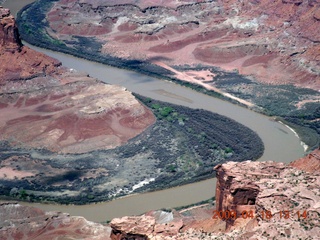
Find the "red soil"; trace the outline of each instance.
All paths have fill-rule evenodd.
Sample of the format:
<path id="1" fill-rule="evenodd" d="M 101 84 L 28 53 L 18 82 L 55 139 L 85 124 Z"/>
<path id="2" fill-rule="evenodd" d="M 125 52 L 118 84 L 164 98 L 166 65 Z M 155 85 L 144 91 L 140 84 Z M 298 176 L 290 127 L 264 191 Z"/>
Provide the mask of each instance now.
<path id="1" fill-rule="evenodd" d="M 291 164 L 289 165 L 307 172 L 318 174 L 320 173 L 320 149 L 317 149 L 315 150 L 306 156 L 290 163 Z"/>
<path id="2" fill-rule="evenodd" d="M 164 63 L 172 65 L 192 65 L 203 64 L 217 66 L 227 70 L 237 69 L 242 74 L 252 75 L 255 80 L 270 84 L 293 84 L 320 90 L 319 74 L 320 50 L 318 29 L 320 29 L 320 6 L 318 1 L 308 2 L 284 1 L 280 0 L 272 1 L 249 1 L 247 5 L 235 0 L 213 2 L 209 4 L 202 1 L 156 1 L 142 0 L 138 1 L 128 0 L 103 2 L 98 0 L 82 0 L 80 5 L 78 0 L 58 1 L 48 15 L 51 28 L 57 31 L 57 34 L 78 34 L 72 31 L 66 32 L 62 29 L 68 28 L 68 21 L 76 19 L 77 25 L 83 24 L 87 29 L 83 34 L 93 34 L 87 23 L 95 23 L 98 19 L 108 17 L 112 19 L 107 27 L 110 31 L 103 34 L 96 38 L 103 43 L 101 52 L 119 57 L 145 60 L 162 57 Z M 95 12 L 98 6 L 101 6 L 100 12 Z M 118 6 L 116 4 L 130 4 Z M 86 12 L 86 17 L 82 16 Z M 55 18 L 51 18 L 54 14 Z"/>
<path id="3" fill-rule="evenodd" d="M 80 152 L 104 148 L 106 149 L 115 147 L 124 143 L 129 139 L 139 134 L 147 127 L 155 121 L 153 114 L 148 109 L 143 106 L 129 93 L 119 91 L 121 87 L 108 87 L 105 92 L 101 83 L 97 84 L 97 91 L 94 90 L 94 84 L 89 82 L 80 82 L 81 86 L 78 84 L 60 86 L 61 92 L 70 93 L 63 95 L 53 95 L 57 98 L 52 98 L 46 91 L 33 94 L 20 94 L 17 101 L 10 104 L 6 104 L 6 95 L 0 97 L 0 102 L 3 102 L 3 106 L 8 105 L 3 110 L 3 114 L 0 118 L 0 131 L 2 140 L 9 139 L 13 139 L 13 142 L 20 142 L 24 145 L 32 147 L 45 147 L 53 151 L 72 152 Z M 131 99 L 128 103 L 130 107 L 126 107 L 126 99 Z M 89 94 L 84 97 L 81 96 L 86 93 Z M 120 104 L 118 99 L 122 99 Z M 99 99 L 102 102 L 100 106 Z M 119 108 L 117 105 L 123 105 Z M 102 104 L 106 104 L 107 108 Z M 104 94 L 109 97 L 101 95 Z M 108 98 L 110 102 L 108 105 Z"/>
<path id="4" fill-rule="evenodd" d="M 152 112 L 138 102 L 131 93 L 118 86 L 107 85 L 85 75 L 74 72 L 62 67 L 60 62 L 43 54 L 22 46 L 14 19 L 7 10 L 0 7 L 0 56 L 1 60 L 0 69 L 0 140 L 6 140 L 13 145 L 24 147 L 46 148 L 50 150 L 68 153 L 79 153 L 101 149 L 113 148 L 122 144 L 141 133 L 156 120 Z M 77 28 L 78 34 L 82 32 L 96 35 L 101 26 Z M 100 23 L 105 26 L 114 23 L 112 19 L 108 18 Z M 54 16 L 54 12 L 49 15 Z"/>

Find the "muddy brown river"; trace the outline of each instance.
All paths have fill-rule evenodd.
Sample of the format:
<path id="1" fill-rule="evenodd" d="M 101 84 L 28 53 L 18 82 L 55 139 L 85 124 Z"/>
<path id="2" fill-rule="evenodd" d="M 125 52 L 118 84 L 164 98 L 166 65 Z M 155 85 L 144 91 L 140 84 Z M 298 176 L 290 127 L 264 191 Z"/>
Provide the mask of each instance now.
<path id="1" fill-rule="evenodd" d="M 289 162 L 298 158 L 304 155 L 304 150 L 297 135 L 287 127 L 265 116 L 236 105 L 197 92 L 185 87 L 166 81 L 160 79 L 154 78 L 130 71 L 111 67 L 101 64 L 81 59 L 65 54 L 39 48 L 25 44 L 32 48 L 60 60 L 64 66 L 89 73 L 93 77 L 95 77 L 107 83 L 125 86 L 130 91 L 135 92 L 147 97 L 193 108 L 199 108 L 215 112 L 233 119 L 247 126 L 256 132 L 262 140 L 265 146 L 265 151 L 259 161 L 273 160 L 274 161 Z M 90 220 L 99 222 L 127 215 L 140 214 L 149 210 L 155 209 L 176 207 L 193 203 L 208 199 L 214 196 L 216 179 L 208 180 L 164 190 L 142 194 L 133 195 L 111 201 L 96 204 L 76 206 L 74 205 L 61 205 L 29 203 L 22 203 L 20 204 L 38 207 L 44 210 L 68 212 L 72 215 L 83 216 Z M 10 8 L 12 13 L 14 14 L 25 5 L 31 2 L 31 0 L 12 0 L 5 2 L 4 6 Z"/>

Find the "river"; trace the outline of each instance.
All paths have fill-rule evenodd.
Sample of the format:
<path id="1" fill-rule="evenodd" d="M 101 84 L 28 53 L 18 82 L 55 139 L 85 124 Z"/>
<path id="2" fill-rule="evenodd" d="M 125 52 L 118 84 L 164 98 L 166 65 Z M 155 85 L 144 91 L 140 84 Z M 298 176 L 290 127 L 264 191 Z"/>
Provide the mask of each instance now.
<path id="1" fill-rule="evenodd" d="M 39 48 L 25 44 L 30 47 L 60 60 L 64 66 L 89 73 L 91 77 L 95 77 L 107 83 L 116 84 L 124 86 L 130 91 L 155 99 L 185 106 L 192 108 L 199 108 L 215 112 L 233 119 L 247 126 L 256 132 L 262 140 L 265 146 L 265 150 L 263 155 L 258 161 L 274 160 L 288 163 L 304 155 L 304 151 L 299 138 L 287 127 L 263 115 L 254 112 L 245 108 L 203 94 L 177 84 L 143 75 L 135 72 L 116 68 L 78 58 L 65 54 Z M 216 179 L 212 179 L 170 189 L 142 194 L 133 195 L 112 201 L 96 204 L 77 206 L 72 205 L 68 206 L 63 205 L 22 203 L 20 204 L 38 207 L 44 210 L 68 212 L 72 215 L 83 216 L 89 220 L 101 222 L 116 217 L 120 217 L 126 215 L 139 214 L 153 209 L 168 208 L 185 205 L 208 199 L 215 195 L 215 189 Z M 10 0 L 3 5 L 11 8 L 13 15 L 26 4 L 32 2 L 31 0 Z"/>

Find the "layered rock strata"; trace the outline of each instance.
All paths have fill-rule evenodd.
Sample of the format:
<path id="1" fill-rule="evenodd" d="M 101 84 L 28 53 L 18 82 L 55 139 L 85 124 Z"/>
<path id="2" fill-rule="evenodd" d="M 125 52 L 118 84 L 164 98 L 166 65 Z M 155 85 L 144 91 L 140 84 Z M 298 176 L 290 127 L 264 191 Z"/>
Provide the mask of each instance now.
<path id="1" fill-rule="evenodd" d="M 169 65 L 190 65 L 203 64 L 220 67 L 227 70 L 237 69 L 241 74 L 251 75 L 261 82 L 270 84 L 294 84 L 300 86 L 320 89 L 319 80 L 319 51 L 320 51 L 318 30 L 320 26 L 319 15 L 320 3 L 316 1 L 267 1 L 186 1 L 117 1 L 59 0 L 51 9 L 46 16 L 50 26 L 48 32 L 52 37 L 61 40 L 66 40 L 66 44 L 75 44 L 70 39 L 70 35 L 90 38 L 95 36 L 96 44 L 101 44 L 101 51 L 106 54 L 128 59 L 146 60 L 162 66 Z M 182 80 L 195 82 L 210 88 L 210 81 L 206 81 L 206 73 L 184 73 L 185 77 L 175 76 Z"/>
<path id="2" fill-rule="evenodd" d="M 67 153 L 81 153 L 101 149 L 110 149 L 125 143 L 129 139 L 136 136 L 153 123 L 155 119 L 151 111 L 137 101 L 133 95 L 123 87 L 105 84 L 82 73 L 62 67 L 60 62 L 43 54 L 34 51 L 26 46 L 22 46 L 14 19 L 7 9 L 0 8 L 0 56 L 1 60 L 0 73 L 0 108 L 2 113 L 0 117 L 0 140 L 7 140 L 13 145 L 22 147 L 43 148 L 53 151 Z"/>
<path id="3" fill-rule="evenodd" d="M 137 216 L 118 218 L 112 220 L 110 224 L 111 228 L 112 226 L 111 240 L 130 239 L 142 240 L 153 239 L 164 239 L 173 237 L 177 235 L 182 227 L 183 223 L 181 219 L 175 220 L 173 217 L 172 213 L 168 213 L 159 211 L 155 211 L 141 216 Z"/>
<path id="4" fill-rule="evenodd" d="M 0 6 L 0 22 L 1 26 L 0 31 L 0 45 L 7 51 L 13 51 L 19 50 L 23 46 L 19 37 L 19 33 L 14 19 L 10 14 L 10 13 L 9 9 L 6 9 Z"/>
<path id="5" fill-rule="evenodd" d="M 10 203 L 0 203 L 0 239 L 56 239 L 62 235 L 67 238 L 90 239 L 145 239 L 160 240 L 172 239 L 183 240 L 188 239 L 192 240 L 203 239 L 246 239 L 250 240 L 259 239 L 313 239 L 320 232 L 320 197 L 319 193 L 320 181 L 319 173 L 308 173 L 282 163 L 269 162 L 257 162 L 247 161 L 245 162 L 229 162 L 216 167 L 218 180 L 216 202 L 216 209 L 205 209 L 205 206 L 194 207 L 178 212 L 151 211 L 141 216 L 133 216 L 113 219 L 110 224 L 111 228 L 87 221 L 80 217 L 71 217 L 66 214 L 52 212 L 46 213 L 38 209 Z M 237 211 L 237 217 L 232 222 L 227 219 L 213 219 L 213 210 L 222 212 L 229 211 Z M 252 215 L 245 219 L 241 216 L 244 211 L 253 211 Z M 304 161 L 308 165 L 308 156 Z"/>
<path id="6" fill-rule="evenodd" d="M 225 219 L 227 223 L 227 229 L 244 229 L 254 235 L 257 234 L 263 237 L 271 237 L 283 236 L 283 239 L 288 237 L 305 239 L 310 238 L 320 232 L 320 224 L 319 220 L 320 210 L 320 198 L 319 191 L 320 177 L 319 173 L 311 174 L 286 165 L 282 163 L 269 162 L 255 162 L 247 161 L 242 163 L 230 162 L 215 167 L 218 181 L 216 192 L 216 204 L 217 210 L 222 212 L 231 211 L 236 212 L 237 219 Z M 243 213 L 252 211 L 253 217 L 247 217 Z"/>
<path id="7" fill-rule="evenodd" d="M 0 240 L 6 240 L 10 239 L 21 240 L 41 240 L 45 239 L 49 240 L 58 239 L 75 239 L 98 240 L 106 240 L 110 239 L 110 235 L 111 229 L 101 224 L 95 223 L 88 221 L 82 217 L 74 217 L 64 213 L 54 212 L 45 212 L 39 209 L 32 207 L 22 206 L 18 204 L 10 203 L 0 203 Z"/>
<path id="8" fill-rule="evenodd" d="M 304 157 L 294 161 L 291 164 L 290 162 L 290 166 L 294 167 L 307 172 L 318 174 L 320 173 L 320 149 L 318 148 Z"/>
<path id="9" fill-rule="evenodd" d="M 190 222 L 189 220 L 182 218 L 183 225 L 178 234 L 169 236 L 162 236 L 161 233 L 155 233 L 152 227 L 156 226 L 154 219 L 150 219 L 145 216 L 139 217 L 127 217 L 120 219 L 116 219 L 111 222 L 111 226 L 113 229 L 113 239 L 120 239 L 119 236 L 131 236 L 130 234 L 138 235 L 143 239 L 195 239 L 300 239 L 312 239 L 319 234 L 320 228 L 319 215 L 320 217 L 320 197 L 319 193 L 320 181 L 320 177 L 319 173 L 309 173 L 287 165 L 283 163 L 278 163 L 270 161 L 266 162 L 258 162 L 247 161 L 243 162 L 228 162 L 215 167 L 218 182 L 216 188 L 216 207 L 211 216 L 211 220 L 207 219 Z M 316 151 L 304 160 L 305 165 L 314 161 L 309 157 L 316 154 Z M 216 220 L 212 219 L 217 211 L 221 214 Z M 222 216 L 228 211 L 235 214 Z M 217 226 L 221 226 L 218 232 Z M 181 219 L 179 215 L 176 219 Z M 207 226 L 211 224 L 211 229 Z M 226 222 L 225 226 L 221 223 Z M 212 228 L 216 225 L 216 229 Z"/>

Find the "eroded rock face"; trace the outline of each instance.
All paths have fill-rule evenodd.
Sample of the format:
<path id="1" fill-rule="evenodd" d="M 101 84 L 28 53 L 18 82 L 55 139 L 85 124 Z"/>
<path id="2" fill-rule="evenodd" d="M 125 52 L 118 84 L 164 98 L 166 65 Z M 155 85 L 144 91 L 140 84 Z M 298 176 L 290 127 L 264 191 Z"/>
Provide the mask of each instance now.
<path id="1" fill-rule="evenodd" d="M 154 239 L 171 239 L 172 236 L 176 236 L 179 232 L 183 225 L 182 219 L 175 219 L 167 215 L 171 215 L 173 214 L 159 211 L 154 211 L 141 216 L 134 216 L 130 217 L 116 218 L 111 221 L 110 225 L 112 229 L 111 238 L 112 240 L 131 239 L 143 240 Z"/>
<path id="2" fill-rule="evenodd" d="M 13 52 L 20 49 L 22 46 L 21 39 L 20 41 L 18 30 L 14 19 L 12 15 L 10 15 L 10 11 L 0 6 L 0 45 L 2 49 L 3 47 L 6 51 L 10 51 Z"/>
<path id="3" fill-rule="evenodd" d="M 146 0 L 136 1 L 127 0 L 121 1 L 100 1 L 74 0 L 64 1 L 56 2 L 47 16 L 50 26 L 54 32 L 52 36 L 63 40 L 67 35 L 84 36 L 96 36 L 96 40 L 102 43 L 102 53 L 128 59 L 137 59 L 150 61 L 156 64 L 181 65 L 186 64 L 195 65 L 199 63 L 221 67 L 227 70 L 237 69 L 242 74 L 255 76 L 257 80 L 264 83 L 281 84 L 294 84 L 300 86 L 320 89 L 319 81 L 319 53 L 320 49 L 318 29 L 320 28 L 319 15 L 319 1 L 286 0 L 268 1 L 252 1 L 244 2 L 232 0 L 228 1 L 150 1 Z M 202 83 L 201 79 L 194 78 L 197 82 Z"/>
<path id="4" fill-rule="evenodd" d="M 72 153 L 81 153 L 101 149 L 109 149 L 124 144 L 127 140 L 136 136 L 153 123 L 155 119 L 151 111 L 138 102 L 132 94 L 122 87 L 105 84 L 84 74 L 62 67 L 60 62 L 22 45 L 19 36 L 14 19 L 6 9 L 0 8 L 1 23 L 0 28 L 0 56 L 1 60 L 0 73 L 0 108 L 2 113 L 0 117 L 0 140 L 7 140 L 13 145 L 22 147 L 45 148 L 55 152 Z"/>
<path id="5" fill-rule="evenodd" d="M 51 74 L 55 71 L 59 72 L 56 68 L 62 64 L 60 62 L 41 53 L 36 53 L 32 50 L 27 47 L 23 46 L 19 37 L 18 29 L 16 25 L 15 20 L 8 9 L 5 9 L 0 6 L 0 56 L 1 60 L 0 67 L 0 86 L 5 84 L 8 80 L 31 79 L 38 76 L 46 76 L 47 74 Z"/>
<path id="6" fill-rule="evenodd" d="M 39 209 L 11 203 L 0 203 L 0 240 L 14 239 L 17 240 L 41 240 L 45 239 L 49 240 L 58 239 L 75 239 L 98 240 L 106 240 L 110 239 L 110 228 L 101 224 L 95 223 L 88 221 L 82 217 L 72 217 L 65 213 L 49 212 L 45 212 Z"/>
<path id="7" fill-rule="evenodd" d="M 236 217 L 211 219 L 215 216 L 211 211 L 210 219 L 198 217 L 192 220 L 182 216 L 183 209 L 179 214 L 175 213 L 173 219 L 182 221 L 183 227 L 171 233 L 176 235 L 164 236 L 162 231 L 156 234 L 150 228 L 156 225 L 153 218 L 149 218 L 147 214 L 139 217 L 127 217 L 113 220 L 111 224 L 114 239 L 122 239 L 115 237 L 124 236 L 129 237 L 131 233 L 140 234 L 147 239 L 176 239 L 180 240 L 191 239 L 247 239 L 251 240 L 258 239 L 313 239 L 320 231 L 319 217 L 320 213 L 320 196 L 319 192 L 320 182 L 320 173 L 308 173 L 282 163 L 278 163 L 270 161 L 260 162 L 244 161 L 246 162 L 229 162 L 216 166 L 218 182 L 216 188 L 216 211 L 223 213 L 230 211 L 236 212 Z M 190 214 L 196 216 L 196 211 Z M 242 213 L 246 211 L 247 215 Z"/>
<path id="8" fill-rule="evenodd" d="M 306 156 L 295 161 L 289 164 L 292 166 L 301 170 L 312 173 L 319 174 L 320 172 L 320 149 L 317 149 L 315 150 Z"/>
<path id="9" fill-rule="evenodd" d="M 283 163 L 267 162 L 255 162 L 247 161 L 242 163 L 230 162 L 216 166 L 218 182 L 217 186 L 216 195 L 217 210 L 222 211 L 237 211 L 237 219 L 227 219 L 227 228 L 231 230 L 242 229 L 251 234 L 252 239 L 257 236 L 265 236 L 275 237 L 280 239 L 290 237 L 312 238 L 312 234 L 316 234 L 320 229 L 320 223 L 318 217 L 320 213 L 320 197 L 319 192 L 320 174 L 312 174 L 287 166 Z M 253 214 L 253 218 L 244 219 L 242 212 L 252 210 Z M 230 232 L 231 236 L 235 235 Z"/>

